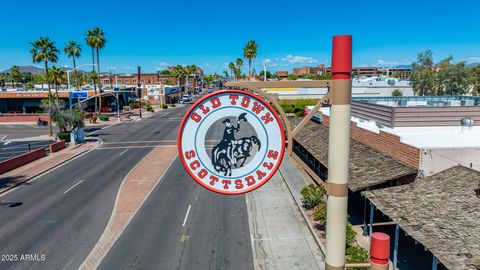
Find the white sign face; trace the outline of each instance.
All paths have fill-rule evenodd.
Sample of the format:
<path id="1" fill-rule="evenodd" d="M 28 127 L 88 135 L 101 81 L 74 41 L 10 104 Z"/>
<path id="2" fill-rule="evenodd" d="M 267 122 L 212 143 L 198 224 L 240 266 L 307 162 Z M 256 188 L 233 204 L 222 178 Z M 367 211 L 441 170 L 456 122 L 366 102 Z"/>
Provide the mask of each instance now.
<path id="1" fill-rule="evenodd" d="M 204 187 L 212 191 L 223 194 L 239 194 L 251 191 L 266 183 L 275 173 L 282 161 L 285 145 L 285 136 L 283 126 L 278 116 L 271 106 L 261 97 L 247 92 L 236 90 L 224 90 L 207 95 L 196 102 L 186 113 L 180 127 L 178 138 L 178 148 L 180 158 L 186 170 L 194 180 Z"/>

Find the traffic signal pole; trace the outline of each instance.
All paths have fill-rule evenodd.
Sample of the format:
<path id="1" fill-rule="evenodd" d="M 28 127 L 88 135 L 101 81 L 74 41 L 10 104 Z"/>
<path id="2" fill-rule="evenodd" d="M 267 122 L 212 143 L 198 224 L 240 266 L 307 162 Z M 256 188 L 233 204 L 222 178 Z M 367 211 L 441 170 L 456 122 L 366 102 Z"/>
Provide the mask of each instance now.
<path id="1" fill-rule="evenodd" d="M 331 98 L 330 102 L 331 106 L 330 110 L 329 133 L 328 160 L 328 175 L 327 190 L 328 194 L 327 205 L 326 240 L 326 270 L 343 270 L 345 266 L 346 236 L 348 193 L 349 167 L 350 145 L 350 116 L 351 92 L 352 84 L 351 80 L 352 60 L 352 36 L 348 35 L 341 35 L 333 37 L 332 60 L 332 84 L 330 92 Z"/>

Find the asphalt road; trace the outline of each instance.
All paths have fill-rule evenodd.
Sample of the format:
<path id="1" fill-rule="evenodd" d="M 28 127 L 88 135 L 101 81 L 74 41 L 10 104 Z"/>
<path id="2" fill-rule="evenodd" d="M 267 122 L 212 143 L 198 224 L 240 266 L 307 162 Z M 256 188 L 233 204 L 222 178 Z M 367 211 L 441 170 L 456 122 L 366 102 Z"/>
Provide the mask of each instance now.
<path id="1" fill-rule="evenodd" d="M 127 155 L 120 155 L 125 148 L 115 148 L 94 150 L 69 162 L 29 183 L 22 186 L 0 197 L 0 252 L 4 260 L 0 260 L 0 269 L 76 269 L 84 260 L 100 237 L 110 217 L 118 189 L 122 180 L 135 165 L 151 151 L 150 147 L 130 148 Z M 180 162 L 176 160 L 108 254 L 100 268 L 107 269 L 253 269 L 246 207 L 244 196 L 222 196 L 206 191 L 187 176 Z M 166 140 L 176 141 L 178 125 L 187 107 L 164 112 L 143 121 L 127 123 L 96 131 L 93 135 L 101 137 L 105 144 L 151 142 Z M 26 254 L 32 255 L 35 260 L 26 261 Z M 190 205 L 189 215 L 185 218 Z"/>
<path id="2" fill-rule="evenodd" d="M 248 225 L 246 203 L 243 195 L 235 196 L 226 196 L 213 193 L 194 183 L 186 173 L 178 158 L 172 165 L 158 185 L 107 255 L 98 269 L 253 269 L 253 264 Z"/>
<path id="3" fill-rule="evenodd" d="M 0 161 L 8 159 L 40 148 L 44 148 L 49 146 L 54 141 L 50 140 L 42 140 L 38 141 L 17 141 L 11 142 L 9 141 L 0 143 Z"/>
<path id="4" fill-rule="evenodd" d="M 152 148 L 133 148 L 129 150 L 127 155 L 120 155 L 124 148 L 94 150 L 71 161 L 27 184 L 21 186 L 5 195 L 0 197 L 0 249 L 2 255 L 17 255 L 17 261 L 12 262 L 0 261 L 0 269 L 76 269 L 84 260 L 99 238 L 105 227 L 112 211 L 116 194 L 123 179 L 138 162 L 152 150 Z M 95 134 L 108 141 L 128 142 L 134 140 L 160 140 L 164 138 L 175 138 L 177 133 L 176 128 L 179 122 L 167 121 L 161 122 L 162 115 L 153 117 L 150 121 L 158 121 L 155 126 L 142 121 L 110 127 L 99 131 Z M 45 256 L 45 260 L 38 262 L 18 261 L 23 254 L 36 254 Z M 163 127 L 158 133 L 154 133 L 159 126 Z M 185 109 L 177 109 L 179 114 Z"/>
<path id="5" fill-rule="evenodd" d="M 3 141 L 32 137 L 43 135 L 48 135 L 48 126 L 26 125 L 21 125 L 17 124 L 13 125 L 9 125 L 8 123 L 2 123 L 0 126 L 0 142 L 3 138 Z M 54 126 L 53 130 L 55 134 L 59 130 Z"/>

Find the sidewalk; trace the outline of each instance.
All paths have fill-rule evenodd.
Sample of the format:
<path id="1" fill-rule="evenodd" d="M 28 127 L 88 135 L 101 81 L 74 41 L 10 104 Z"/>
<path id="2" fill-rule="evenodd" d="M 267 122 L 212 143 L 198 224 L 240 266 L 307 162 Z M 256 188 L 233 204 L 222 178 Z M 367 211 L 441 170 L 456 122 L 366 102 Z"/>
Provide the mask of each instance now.
<path id="1" fill-rule="evenodd" d="M 0 178 L 0 194 L 1 194 L 33 178 L 58 166 L 89 150 L 98 145 L 98 141 L 91 141 L 80 145 L 70 146 L 58 152 L 49 154 L 49 155 L 13 170 L 1 175 Z"/>
<path id="2" fill-rule="evenodd" d="M 300 195 L 299 189 L 309 184 L 300 171 L 289 157 L 285 156 L 279 172 L 266 184 L 257 190 L 246 195 L 254 263 L 255 269 L 324 269 L 324 256 L 306 222 L 291 193 Z"/>

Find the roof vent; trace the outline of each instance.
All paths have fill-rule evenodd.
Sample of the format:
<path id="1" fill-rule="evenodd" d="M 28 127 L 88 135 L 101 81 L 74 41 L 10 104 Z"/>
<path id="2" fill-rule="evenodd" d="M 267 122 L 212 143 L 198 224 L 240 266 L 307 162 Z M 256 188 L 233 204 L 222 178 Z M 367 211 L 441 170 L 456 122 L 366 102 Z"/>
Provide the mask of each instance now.
<path id="1" fill-rule="evenodd" d="M 471 117 L 463 117 L 461 120 L 461 126 L 464 127 L 472 127 L 474 124 L 474 119 Z"/>

